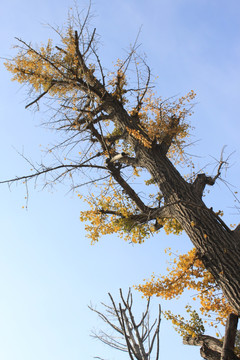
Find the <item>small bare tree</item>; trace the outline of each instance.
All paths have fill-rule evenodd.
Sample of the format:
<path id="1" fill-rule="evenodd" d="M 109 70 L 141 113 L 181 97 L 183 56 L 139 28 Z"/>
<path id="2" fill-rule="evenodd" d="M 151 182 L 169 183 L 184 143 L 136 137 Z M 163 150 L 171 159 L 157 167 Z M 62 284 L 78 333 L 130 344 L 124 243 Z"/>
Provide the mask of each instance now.
<path id="1" fill-rule="evenodd" d="M 154 357 L 157 360 L 159 359 L 159 334 L 161 318 L 161 308 L 159 304 L 158 319 L 157 317 L 151 326 L 150 323 L 149 308 L 150 302 L 150 298 L 148 299 L 146 309 L 142 314 L 140 321 L 136 323 L 132 310 L 133 300 L 131 290 L 130 288 L 126 299 L 124 297 L 121 288 L 120 290 L 120 296 L 121 300 L 117 306 L 111 294 L 109 292 L 109 296 L 111 300 L 111 306 L 102 303 L 105 309 L 105 313 L 98 311 L 91 306 L 89 306 L 90 310 L 96 312 L 100 318 L 112 328 L 118 336 L 110 335 L 102 330 L 98 332 L 94 331 L 92 332 L 92 336 L 98 339 L 109 346 L 121 351 L 128 353 L 131 360 L 149 360 Z"/>

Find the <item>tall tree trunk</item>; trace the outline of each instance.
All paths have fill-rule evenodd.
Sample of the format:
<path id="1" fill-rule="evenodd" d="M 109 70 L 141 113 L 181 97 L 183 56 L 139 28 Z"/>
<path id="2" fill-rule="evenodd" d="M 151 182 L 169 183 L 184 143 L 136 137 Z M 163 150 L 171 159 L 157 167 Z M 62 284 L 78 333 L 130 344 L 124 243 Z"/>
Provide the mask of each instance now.
<path id="1" fill-rule="evenodd" d="M 162 153 L 161 148 L 158 146 L 152 149 L 147 149 L 143 147 L 140 148 L 141 161 L 145 166 L 157 183 L 164 196 L 165 206 L 168 206 L 172 215 L 181 225 L 189 237 L 196 248 L 200 259 L 202 260 L 207 270 L 209 270 L 223 290 L 224 294 L 237 313 L 240 313 L 240 253 L 239 240 L 235 233 L 229 229 L 227 225 L 213 212 L 212 208 L 209 209 L 202 200 L 202 193 L 205 185 L 195 183 L 191 184 L 186 182 L 167 157 Z"/>

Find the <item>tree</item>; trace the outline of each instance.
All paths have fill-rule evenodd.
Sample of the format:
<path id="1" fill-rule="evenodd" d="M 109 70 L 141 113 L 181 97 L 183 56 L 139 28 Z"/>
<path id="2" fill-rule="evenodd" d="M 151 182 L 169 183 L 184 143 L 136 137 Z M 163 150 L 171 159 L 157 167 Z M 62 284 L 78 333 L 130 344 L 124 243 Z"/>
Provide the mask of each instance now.
<path id="1" fill-rule="evenodd" d="M 128 294 L 126 298 L 123 297 L 122 289 L 120 289 L 120 297 L 121 299 L 118 306 L 110 293 L 108 294 L 111 301 L 111 305 L 102 304 L 105 309 L 105 313 L 101 312 L 89 305 L 90 310 L 94 311 L 100 318 L 114 330 L 114 335 L 110 335 L 102 330 L 98 332 L 94 331 L 92 335 L 93 337 L 118 350 L 128 353 L 131 360 L 137 359 L 138 360 L 150 360 L 154 355 L 154 359 L 159 360 L 159 334 L 161 318 L 161 309 L 159 305 L 159 308 L 158 318 L 150 326 L 150 316 L 149 314 L 150 298 L 148 299 L 146 309 L 142 314 L 140 321 L 136 321 L 132 308 L 133 304 L 131 289 L 129 289 Z"/>
<path id="2" fill-rule="evenodd" d="M 61 45 L 53 46 L 51 39 L 46 46 L 35 48 L 19 38 L 18 54 L 6 64 L 7 69 L 13 73 L 13 79 L 28 86 L 33 97 L 26 107 L 38 107 L 40 102 L 45 98 L 52 115 L 47 125 L 58 130 L 62 138 L 49 152 L 54 155 L 55 163 L 48 165 L 32 166 L 33 170 L 31 174 L 4 181 L 10 184 L 15 181 L 25 182 L 43 175 L 51 175 L 45 182 L 53 184 L 68 177 L 72 180 L 72 188 L 78 191 L 81 185 L 90 185 L 90 194 L 83 199 L 90 205 L 90 210 L 81 213 L 81 220 L 87 221 L 86 230 L 93 243 L 98 240 L 101 235 L 115 233 L 133 242 L 141 243 L 153 233 L 157 233 L 163 228 L 168 233 L 178 234 L 184 230 L 192 242 L 195 249 L 194 257 L 198 262 L 199 267 L 203 267 L 222 291 L 231 308 L 238 315 L 240 311 L 240 267 L 239 262 L 240 244 L 239 226 L 234 230 L 230 229 L 213 209 L 206 206 L 202 198 L 206 186 L 213 186 L 220 177 L 222 169 L 228 164 L 221 156 L 215 176 L 209 176 L 202 172 L 194 173 L 191 162 L 184 153 L 190 129 L 188 118 L 192 113 L 192 104 L 195 94 L 193 90 L 179 99 L 174 98 L 165 100 L 156 96 L 153 91 L 151 72 L 144 59 L 138 52 L 137 40 L 126 59 L 117 61 L 113 72 L 106 73 L 98 55 L 96 29 L 90 30 L 89 20 L 90 8 L 87 14 L 81 23 L 79 16 L 70 18 L 66 29 L 55 29 L 60 37 Z M 193 172 L 190 177 L 180 174 L 180 166 L 184 165 Z M 136 183 L 141 179 L 141 187 Z"/>

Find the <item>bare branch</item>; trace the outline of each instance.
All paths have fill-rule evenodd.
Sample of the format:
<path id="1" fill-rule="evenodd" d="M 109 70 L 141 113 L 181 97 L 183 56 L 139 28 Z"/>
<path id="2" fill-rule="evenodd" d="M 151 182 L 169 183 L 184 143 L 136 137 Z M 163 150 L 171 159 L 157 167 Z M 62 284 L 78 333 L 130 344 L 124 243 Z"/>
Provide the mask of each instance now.
<path id="1" fill-rule="evenodd" d="M 135 202 L 137 207 L 143 212 L 146 212 L 147 208 L 146 206 L 136 193 L 130 186 L 123 178 L 120 174 L 120 173 L 119 169 L 114 166 L 114 164 L 108 163 L 107 166 L 108 168 L 111 172 L 114 178 L 124 190 L 131 199 Z"/>
<path id="2" fill-rule="evenodd" d="M 226 161 L 220 160 L 219 163 L 217 171 L 217 173 L 214 177 L 208 176 L 205 175 L 207 174 L 198 174 L 196 179 L 193 183 L 192 186 L 197 195 L 201 197 L 205 188 L 206 185 L 213 186 L 218 178 L 220 177 L 221 173 L 221 169 L 223 166 L 224 165 L 228 163 Z M 222 153 L 221 156 L 222 158 Z"/>
<path id="3" fill-rule="evenodd" d="M 91 38 L 88 44 L 88 46 L 84 53 L 83 54 L 83 58 L 85 56 L 92 44 L 96 30 L 96 28 L 94 28 L 94 30 L 92 34 Z"/>
<path id="4" fill-rule="evenodd" d="M 96 157 L 96 155 L 90 159 L 86 160 L 84 163 L 75 165 L 73 164 L 64 164 L 53 167 L 45 167 L 43 164 L 38 170 L 32 174 L 27 175 L 20 177 L 15 177 L 15 178 L 2 181 L 0 181 L 0 184 L 17 182 L 22 180 L 26 181 L 40 176 L 47 173 L 56 171 L 57 170 L 62 169 L 66 169 L 64 173 L 62 175 L 70 172 L 74 169 L 86 168 L 90 168 L 101 169 L 106 170 L 106 167 L 98 165 L 87 164 L 85 163 Z M 100 156 L 100 155 L 101 154 L 97 155 Z"/>
<path id="5" fill-rule="evenodd" d="M 48 92 L 53 86 L 55 84 L 51 84 L 47 90 L 42 93 L 34 100 L 25 106 L 25 108 L 28 108 L 29 107 L 40 100 L 43 96 L 45 96 Z"/>
<path id="6" fill-rule="evenodd" d="M 93 311 L 98 314 L 100 318 L 110 325 L 113 329 L 121 334 L 123 334 L 123 330 L 122 332 L 121 328 L 118 327 L 108 320 L 108 318 L 102 313 L 98 311 L 90 306 L 88 306 L 91 311 Z"/>

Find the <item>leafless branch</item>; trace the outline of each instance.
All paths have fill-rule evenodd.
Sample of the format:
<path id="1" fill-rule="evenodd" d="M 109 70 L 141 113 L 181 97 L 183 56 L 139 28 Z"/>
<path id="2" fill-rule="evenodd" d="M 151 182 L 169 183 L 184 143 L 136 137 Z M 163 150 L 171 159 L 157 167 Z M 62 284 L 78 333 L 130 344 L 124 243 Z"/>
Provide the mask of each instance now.
<path id="1" fill-rule="evenodd" d="M 47 90 L 42 93 L 34 100 L 25 106 L 25 108 L 28 108 L 29 107 L 40 100 L 43 96 L 44 97 L 53 86 L 55 84 L 51 84 Z"/>
<path id="2" fill-rule="evenodd" d="M 220 160 L 218 162 L 218 166 L 217 171 L 215 176 L 208 176 L 204 173 L 198 174 L 195 180 L 192 185 L 195 192 L 201 197 L 205 188 L 206 185 L 213 186 L 218 178 L 220 177 L 222 167 L 227 165 L 228 164 L 227 161 L 229 157 L 225 160 L 223 160 L 224 146 L 221 152 Z"/>

